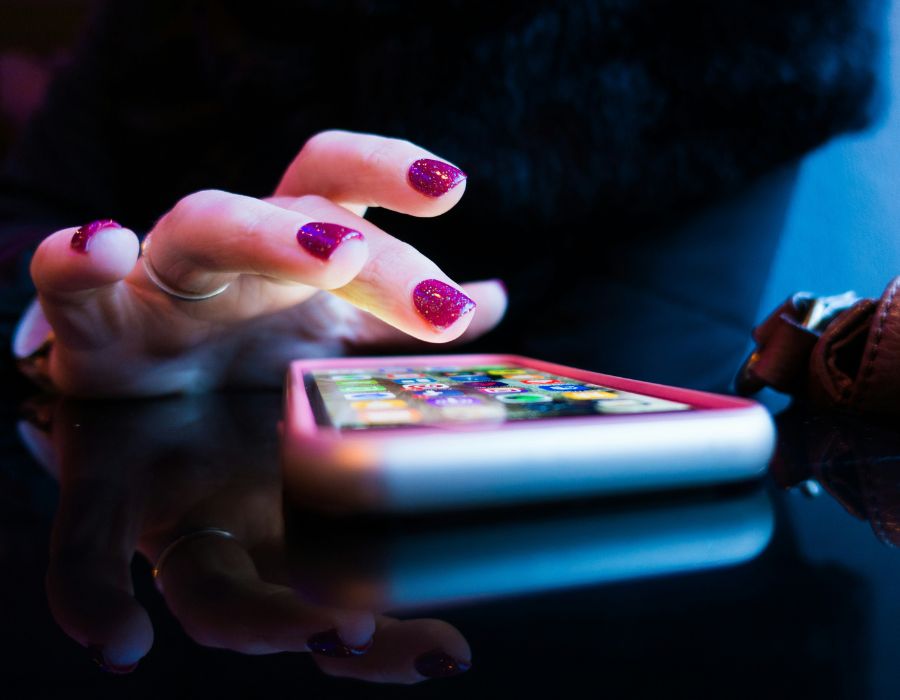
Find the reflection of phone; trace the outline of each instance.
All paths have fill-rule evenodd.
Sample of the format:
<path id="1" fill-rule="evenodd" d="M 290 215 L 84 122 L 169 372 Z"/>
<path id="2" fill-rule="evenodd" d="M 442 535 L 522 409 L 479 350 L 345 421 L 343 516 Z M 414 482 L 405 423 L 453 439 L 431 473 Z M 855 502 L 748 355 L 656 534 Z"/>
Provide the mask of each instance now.
<path id="1" fill-rule="evenodd" d="M 403 521 L 401 526 L 384 527 L 376 523 L 332 523 L 324 532 L 318 515 L 316 538 L 309 537 L 310 524 L 298 521 L 289 535 L 290 578 L 293 585 L 318 603 L 338 607 L 397 611 L 483 599 L 708 570 L 745 563 L 760 554 L 770 541 L 775 524 L 771 500 L 763 490 L 731 490 L 713 495 L 706 492 L 601 507 L 587 505 L 514 519 L 491 519 L 483 522 Z"/>
<path id="2" fill-rule="evenodd" d="M 324 508 L 382 511 L 416 511 L 711 484 L 754 477 L 763 473 L 773 447 L 774 433 L 770 417 L 763 407 L 747 400 L 617 378 L 516 356 L 498 355 L 461 355 L 297 361 L 291 364 L 287 383 L 282 455 L 286 489 L 293 499 Z"/>

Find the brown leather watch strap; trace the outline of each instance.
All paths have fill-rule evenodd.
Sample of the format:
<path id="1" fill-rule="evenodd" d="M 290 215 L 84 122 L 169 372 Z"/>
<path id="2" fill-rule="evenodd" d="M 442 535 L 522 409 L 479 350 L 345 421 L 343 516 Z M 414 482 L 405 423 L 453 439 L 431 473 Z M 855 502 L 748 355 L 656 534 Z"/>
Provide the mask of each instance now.
<path id="1" fill-rule="evenodd" d="M 858 299 L 851 293 L 833 297 L 816 297 L 806 294 L 795 294 L 754 330 L 753 336 L 758 346 L 742 368 L 735 383 L 738 393 L 751 394 L 765 386 L 809 400 L 814 406 L 840 408 L 865 413 L 900 413 L 900 276 L 888 286 L 880 300 Z"/>
<path id="2" fill-rule="evenodd" d="M 869 326 L 861 361 L 856 372 L 855 381 L 851 381 L 846 401 L 848 407 L 864 412 L 876 412 L 881 413 L 900 412 L 900 312 L 898 294 L 900 290 L 900 277 L 893 280 L 874 309 L 858 322 Z M 854 356 L 852 324 L 852 320 L 847 322 L 851 327 L 846 337 L 839 335 L 839 329 L 834 330 L 839 337 L 842 343 L 829 351 L 829 362 L 837 366 L 839 362 L 841 349 L 849 349 L 849 356 Z M 826 333 L 832 333 L 830 327 Z"/>
<path id="3" fill-rule="evenodd" d="M 756 349 L 744 364 L 736 380 L 737 393 L 748 395 L 768 386 L 784 393 L 795 393 L 802 390 L 812 350 L 819 338 L 820 334 L 802 324 L 814 299 L 809 295 L 800 293 L 792 296 L 772 313 L 764 322 L 753 331 L 753 338 L 757 345 Z"/>

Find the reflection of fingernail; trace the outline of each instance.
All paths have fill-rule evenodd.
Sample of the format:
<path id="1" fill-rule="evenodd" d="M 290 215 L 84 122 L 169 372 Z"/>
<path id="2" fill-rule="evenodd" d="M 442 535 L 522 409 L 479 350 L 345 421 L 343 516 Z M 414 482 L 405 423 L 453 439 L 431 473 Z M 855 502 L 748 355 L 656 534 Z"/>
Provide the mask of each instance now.
<path id="1" fill-rule="evenodd" d="M 331 629 L 311 636 L 307 641 L 307 646 L 311 652 L 327 657 L 338 658 L 345 658 L 362 655 L 369 651 L 373 643 L 372 639 L 368 640 L 363 646 L 352 646 L 345 643 L 341 638 L 336 629 Z"/>
<path id="2" fill-rule="evenodd" d="M 103 649 L 100 645 L 92 644 L 87 647 L 91 657 L 94 662 L 102 671 L 113 674 L 127 674 L 132 672 L 138 667 L 139 662 L 127 665 L 119 665 L 108 663 L 103 654 Z"/>
<path id="3" fill-rule="evenodd" d="M 447 163 L 432 159 L 421 159 L 416 161 L 409 167 L 408 178 L 410 185 L 419 192 L 430 197 L 438 197 L 444 194 L 466 179 L 467 175 L 461 170 Z"/>
<path id="4" fill-rule="evenodd" d="M 451 325 L 462 316 L 472 311 L 477 306 L 473 300 L 457 289 L 443 282 L 433 279 L 421 281 L 413 290 L 413 300 L 418 313 L 433 326 L 439 330 L 443 330 Z"/>
<path id="5" fill-rule="evenodd" d="M 297 234 L 297 239 L 300 245 L 311 254 L 323 260 L 329 259 L 336 248 L 347 240 L 356 239 L 363 240 L 363 234 L 355 230 L 335 224 L 323 222 L 311 222 L 300 228 Z"/>
<path id="6" fill-rule="evenodd" d="M 415 669 L 419 674 L 428 678 L 437 678 L 453 676 L 466 672 L 471 668 L 471 663 L 459 660 L 448 654 L 438 649 L 425 653 L 416 658 L 414 662 Z"/>
<path id="7" fill-rule="evenodd" d="M 71 241 L 71 248 L 81 253 L 87 253 L 90 241 L 93 236 L 100 231 L 109 228 L 122 228 L 120 224 L 110 219 L 93 221 L 78 228 L 73 235 Z"/>

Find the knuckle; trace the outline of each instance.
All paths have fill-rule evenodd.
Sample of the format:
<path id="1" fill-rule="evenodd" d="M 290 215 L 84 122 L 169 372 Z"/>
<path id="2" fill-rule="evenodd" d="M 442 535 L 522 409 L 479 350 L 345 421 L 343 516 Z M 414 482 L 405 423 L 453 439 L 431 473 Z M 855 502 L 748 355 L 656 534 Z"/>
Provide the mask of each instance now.
<path id="1" fill-rule="evenodd" d="M 173 223 L 178 224 L 202 215 L 214 206 L 219 208 L 229 196 L 227 192 L 211 189 L 194 192 L 181 198 L 165 217 Z"/>
<path id="2" fill-rule="evenodd" d="M 332 144 L 346 138 L 349 132 L 338 130 L 326 130 L 316 133 L 307 139 L 288 168 L 284 177 L 289 180 L 301 177 L 309 162 L 325 157 L 332 148 Z"/>
<path id="3" fill-rule="evenodd" d="M 320 210 L 324 207 L 334 206 L 329 199 L 323 196 L 314 194 L 301 195 L 297 200 L 298 209 L 299 208 L 304 211 L 311 210 Z"/>
<path id="4" fill-rule="evenodd" d="M 176 212 L 184 212 L 189 213 L 198 209 L 204 206 L 213 198 L 220 194 L 218 190 L 200 190 L 186 195 L 179 200 L 173 209 Z"/>
<path id="5" fill-rule="evenodd" d="M 415 147 L 409 142 L 401 139 L 389 138 L 382 138 L 368 150 L 361 154 L 360 167 L 365 175 L 375 177 L 381 176 L 395 165 L 398 156 Z"/>
<path id="6" fill-rule="evenodd" d="M 300 150 L 300 154 L 307 154 L 328 145 L 333 141 L 346 135 L 347 132 L 339 130 L 331 130 L 318 132 L 309 138 Z"/>
<path id="7" fill-rule="evenodd" d="M 335 211 L 335 204 L 327 198 L 319 195 L 304 195 L 297 198 L 292 209 L 313 219 L 328 218 L 330 212 Z"/>
<path id="8" fill-rule="evenodd" d="M 393 287 L 398 275 L 398 271 L 414 267 L 420 255 L 411 245 L 398 240 L 394 245 L 389 246 L 369 259 L 365 267 L 365 276 L 368 282 L 375 286 L 389 288 Z"/>

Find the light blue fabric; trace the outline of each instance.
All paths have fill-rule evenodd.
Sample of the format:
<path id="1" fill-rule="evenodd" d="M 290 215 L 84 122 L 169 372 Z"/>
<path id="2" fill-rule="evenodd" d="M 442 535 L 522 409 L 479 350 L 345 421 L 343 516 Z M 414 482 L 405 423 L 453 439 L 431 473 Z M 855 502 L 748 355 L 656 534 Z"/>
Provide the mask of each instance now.
<path id="1" fill-rule="evenodd" d="M 871 130 L 834 140 L 804 160 L 789 208 L 784 232 L 759 313 L 761 318 L 794 291 L 803 289 L 828 295 L 852 288 L 864 296 L 880 296 L 889 279 L 900 274 L 900 3 L 894 2 L 887 23 L 889 35 L 882 67 L 882 105 L 879 119 Z"/>

